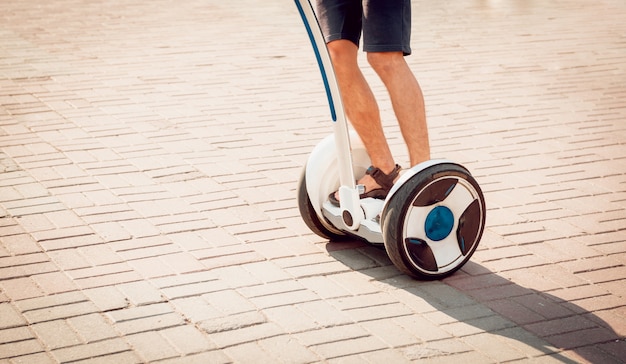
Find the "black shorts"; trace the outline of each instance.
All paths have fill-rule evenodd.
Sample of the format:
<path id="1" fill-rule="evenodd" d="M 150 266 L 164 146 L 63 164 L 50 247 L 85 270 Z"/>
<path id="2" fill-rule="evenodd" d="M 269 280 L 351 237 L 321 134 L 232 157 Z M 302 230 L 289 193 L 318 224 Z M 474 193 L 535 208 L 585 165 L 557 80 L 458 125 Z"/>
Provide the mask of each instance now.
<path id="1" fill-rule="evenodd" d="M 410 43 L 411 23 L 411 0 L 317 0 L 317 14 L 326 42 L 341 39 L 350 40 L 358 46 L 360 42 L 361 34 L 363 34 L 363 51 L 368 52 L 391 52 L 402 51 L 406 56 L 411 53 Z"/>

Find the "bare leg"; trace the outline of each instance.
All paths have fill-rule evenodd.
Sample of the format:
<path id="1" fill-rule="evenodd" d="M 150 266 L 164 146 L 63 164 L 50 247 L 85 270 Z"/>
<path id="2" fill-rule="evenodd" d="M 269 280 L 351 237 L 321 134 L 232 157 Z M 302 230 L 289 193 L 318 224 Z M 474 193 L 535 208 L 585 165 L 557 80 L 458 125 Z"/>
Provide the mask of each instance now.
<path id="1" fill-rule="evenodd" d="M 389 92 L 395 115 L 398 120 L 401 132 L 407 146 L 411 165 L 413 166 L 419 163 L 430 159 L 430 150 L 423 95 L 419 84 L 404 58 L 402 52 L 370 52 L 367 56 L 370 64 L 380 77 Z"/>
<path id="2" fill-rule="evenodd" d="M 358 47 L 349 40 L 337 40 L 328 43 L 329 50 L 342 97 L 346 114 L 352 125 L 362 140 L 373 165 L 379 168 L 386 174 L 390 173 L 396 166 L 382 128 L 379 109 L 373 94 L 357 63 L 357 57 Z M 359 184 L 364 184 L 367 191 L 380 187 L 370 176 L 366 175 L 359 180 Z"/>

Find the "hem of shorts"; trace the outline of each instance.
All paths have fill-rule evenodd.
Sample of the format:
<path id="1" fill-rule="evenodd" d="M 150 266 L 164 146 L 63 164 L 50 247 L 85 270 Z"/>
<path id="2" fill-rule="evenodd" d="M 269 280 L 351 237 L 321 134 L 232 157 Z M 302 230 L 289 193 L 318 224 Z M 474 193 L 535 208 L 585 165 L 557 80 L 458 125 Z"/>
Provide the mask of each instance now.
<path id="1" fill-rule="evenodd" d="M 364 45 L 363 50 L 365 52 L 403 52 L 404 56 L 407 56 L 411 54 L 411 48 L 405 48 L 404 46 L 400 45 L 380 45 L 376 46 L 368 45 Z"/>
<path id="2" fill-rule="evenodd" d="M 359 46 L 359 43 L 360 39 L 356 40 L 350 35 L 342 33 L 334 33 L 336 34 L 332 34 L 325 36 L 325 39 L 326 43 L 330 43 L 331 41 L 340 40 L 348 40 Z"/>

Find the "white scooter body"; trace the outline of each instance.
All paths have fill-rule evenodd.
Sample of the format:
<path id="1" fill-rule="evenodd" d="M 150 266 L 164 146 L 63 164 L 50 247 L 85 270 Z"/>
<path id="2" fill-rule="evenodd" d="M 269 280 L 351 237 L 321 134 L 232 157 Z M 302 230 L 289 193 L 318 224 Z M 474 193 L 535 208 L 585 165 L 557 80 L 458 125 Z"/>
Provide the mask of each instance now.
<path id="1" fill-rule="evenodd" d="M 371 198 L 359 199 L 359 207 L 363 212 L 364 217 L 359 226 L 354 230 L 345 223 L 341 207 L 337 207 L 329 202 L 328 196 L 339 189 L 340 185 L 337 170 L 338 160 L 334 135 L 329 135 L 315 146 L 306 164 L 306 186 L 311 203 L 321 222 L 331 231 L 335 230 L 339 233 L 346 233 L 360 237 L 373 244 L 384 244 L 380 222 L 380 216 L 386 204 L 403 183 L 424 169 L 439 163 L 450 162 L 446 160 L 430 160 L 417 165 L 411 169 L 403 170 L 400 178 L 392 188 L 385 200 Z M 350 130 L 352 169 L 356 175 L 364 175 L 367 168 L 371 165 L 370 160 L 364 147 L 356 132 Z"/>

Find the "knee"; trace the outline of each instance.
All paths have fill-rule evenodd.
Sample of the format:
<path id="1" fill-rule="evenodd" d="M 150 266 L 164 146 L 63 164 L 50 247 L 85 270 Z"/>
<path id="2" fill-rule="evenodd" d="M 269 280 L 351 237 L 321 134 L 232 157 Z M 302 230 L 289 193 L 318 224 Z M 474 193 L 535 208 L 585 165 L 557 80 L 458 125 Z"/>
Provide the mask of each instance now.
<path id="1" fill-rule="evenodd" d="M 367 58 L 368 62 L 375 71 L 380 75 L 385 75 L 396 70 L 398 66 L 405 62 L 402 52 L 367 52 Z"/>
<path id="2" fill-rule="evenodd" d="M 328 50 L 334 66 L 337 67 L 353 66 L 353 64 L 357 62 L 357 56 L 358 48 L 355 44 L 350 41 L 344 40 L 337 40 L 329 43 L 327 45 Z"/>

